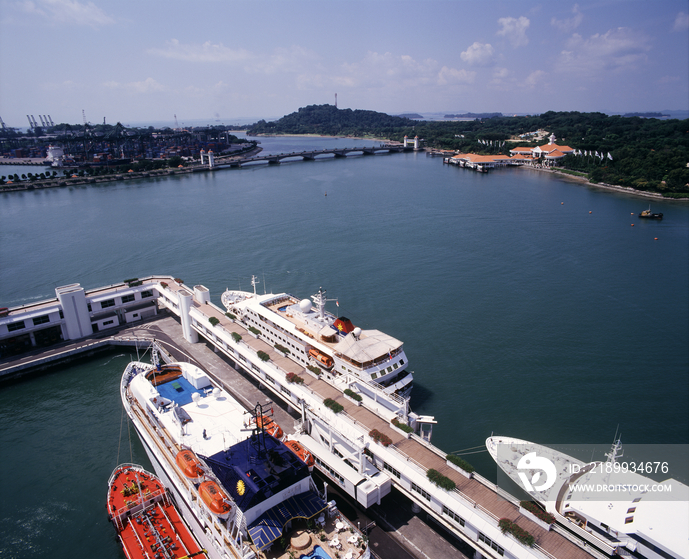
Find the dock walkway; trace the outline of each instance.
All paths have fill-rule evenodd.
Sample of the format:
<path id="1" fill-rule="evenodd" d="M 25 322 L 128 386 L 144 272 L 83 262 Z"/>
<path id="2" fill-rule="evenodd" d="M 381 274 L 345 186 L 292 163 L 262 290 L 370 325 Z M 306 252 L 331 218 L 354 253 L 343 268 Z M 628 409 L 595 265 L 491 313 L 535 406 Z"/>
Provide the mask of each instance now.
<path id="1" fill-rule="evenodd" d="M 525 516 L 520 511 L 518 504 L 502 496 L 495 485 L 480 476 L 467 478 L 448 465 L 443 452 L 415 436 L 408 438 L 390 427 L 389 422 L 364 406 L 356 404 L 347 398 L 340 389 L 319 378 L 275 349 L 272 345 L 250 334 L 242 324 L 227 317 L 222 310 L 211 304 L 200 304 L 195 299 L 192 306 L 208 320 L 213 317 L 219 321 L 214 328 L 221 328 L 227 332 L 240 334 L 243 342 L 256 352 L 262 351 L 269 355 L 271 363 L 286 372 L 292 372 L 302 377 L 306 388 L 322 400 L 330 398 L 344 407 L 344 413 L 367 432 L 375 429 L 392 439 L 391 447 L 424 473 L 430 469 L 434 469 L 454 482 L 459 496 L 474 508 L 488 515 L 496 522 L 500 519 L 507 518 L 534 536 L 537 550 L 546 558 L 567 559 L 601 557 L 593 548 L 583 549 L 559 531 L 547 530 Z M 428 509 L 422 499 L 400 486 L 396 477 L 391 476 L 393 482 L 410 497 L 417 500 L 430 514 L 438 514 Z M 181 286 L 169 286 L 172 290 L 185 288 Z M 453 526 L 441 517 L 442 524 Z M 206 332 L 201 332 L 204 336 L 209 337 Z"/>

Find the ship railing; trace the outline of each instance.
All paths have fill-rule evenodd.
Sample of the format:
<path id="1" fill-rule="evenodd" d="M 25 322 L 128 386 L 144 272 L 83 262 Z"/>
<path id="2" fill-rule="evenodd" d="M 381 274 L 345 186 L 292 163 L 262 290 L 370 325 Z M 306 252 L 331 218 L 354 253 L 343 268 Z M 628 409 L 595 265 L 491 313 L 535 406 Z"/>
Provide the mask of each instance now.
<path id="1" fill-rule="evenodd" d="M 155 505 L 156 498 L 164 497 L 165 493 L 161 488 L 153 492 L 143 493 L 138 493 L 133 496 L 136 500 L 129 501 L 126 505 L 115 511 L 114 515 L 117 519 L 119 523 L 128 512 L 130 515 L 147 510 Z"/>

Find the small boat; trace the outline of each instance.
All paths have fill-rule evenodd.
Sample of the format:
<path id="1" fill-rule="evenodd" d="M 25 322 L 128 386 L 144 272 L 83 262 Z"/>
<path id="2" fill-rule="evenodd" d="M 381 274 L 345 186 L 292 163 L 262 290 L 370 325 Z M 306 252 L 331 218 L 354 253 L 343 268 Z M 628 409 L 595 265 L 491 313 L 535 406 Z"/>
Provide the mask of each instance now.
<path id="1" fill-rule="evenodd" d="M 315 460 L 312 454 L 302 445 L 298 442 L 293 440 L 289 440 L 284 442 L 285 445 L 304 462 L 308 467 L 311 472 L 315 464 Z"/>
<path id="2" fill-rule="evenodd" d="M 192 450 L 188 449 L 184 449 L 176 454 L 176 464 L 188 480 L 189 479 L 195 483 L 199 483 L 204 477 L 204 473 L 200 461 Z"/>
<path id="3" fill-rule="evenodd" d="M 317 349 L 313 348 L 308 351 L 310 357 L 317 361 L 319 364 L 328 369 L 332 368 L 334 363 L 332 358 Z"/>
<path id="4" fill-rule="evenodd" d="M 663 213 L 652 213 L 650 207 L 647 210 L 645 210 L 638 214 L 638 217 L 642 218 L 653 219 L 663 219 Z"/>
<path id="5" fill-rule="evenodd" d="M 222 519 L 228 518 L 231 510 L 231 502 L 227 496 L 220 488 L 218 484 L 212 480 L 201 482 L 198 489 L 201 499 L 211 513 Z"/>
<path id="6" fill-rule="evenodd" d="M 189 557 L 207 557 L 206 552 L 197 542 L 174 505 L 161 481 L 153 474 L 134 464 L 122 464 L 115 469 L 108 482 L 107 506 L 109 518 L 116 530 L 127 559 L 145 559 L 160 557 L 179 559 Z"/>
<path id="7" fill-rule="evenodd" d="M 262 415 L 256 419 L 256 423 L 257 427 L 261 428 L 267 433 L 279 440 L 281 440 L 284 434 L 280 426 L 268 416 Z"/>

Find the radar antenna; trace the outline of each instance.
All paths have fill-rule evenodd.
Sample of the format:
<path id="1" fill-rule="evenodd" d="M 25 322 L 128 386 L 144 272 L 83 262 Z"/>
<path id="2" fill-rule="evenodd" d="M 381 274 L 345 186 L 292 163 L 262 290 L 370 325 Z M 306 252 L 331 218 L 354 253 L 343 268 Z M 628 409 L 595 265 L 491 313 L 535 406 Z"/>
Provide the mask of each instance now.
<path id="1" fill-rule="evenodd" d="M 319 286 L 319 292 L 311 297 L 316 305 L 318 309 L 319 316 L 319 320 L 324 321 L 325 319 L 325 306 L 327 301 L 336 301 L 339 299 L 326 299 L 326 290 Z"/>

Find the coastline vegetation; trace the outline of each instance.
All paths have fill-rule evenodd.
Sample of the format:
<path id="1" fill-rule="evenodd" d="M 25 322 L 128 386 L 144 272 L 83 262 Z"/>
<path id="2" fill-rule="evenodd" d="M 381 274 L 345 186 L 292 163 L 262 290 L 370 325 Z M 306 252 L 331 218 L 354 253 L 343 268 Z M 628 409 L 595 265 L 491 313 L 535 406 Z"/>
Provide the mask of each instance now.
<path id="1" fill-rule="evenodd" d="M 560 112 L 548 111 L 539 115 L 505 117 L 499 113 L 468 114 L 473 120 L 426 121 L 409 118 L 417 115 L 393 116 L 375 111 L 340 109 L 332 105 L 310 105 L 274 121 L 261 120 L 246 128 L 247 136 L 268 135 L 302 135 L 349 136 L 397 141 L 418 136 L 423 147 L 489 155 L 508 154 L 512 147 L 543 145 L 547 140 L 533 141 L 535 132 L 540 130 L 555 135 L 557 144 L 570 146 L 579 152 L 599 155 L 567 155 L 555 169 L 561 172 L 586 179 L 595 184 L 620 186 L 673 198 L 689 198 L 689 119 L 662 120 L 651 113 L 608 116 L 603 113 Z M 51 142 L 62 144 L 81 158 L 81 167 L 32 173 L 0 175 L 0 190 L 28 189 L 118 180 L 188 172 L 197 167 L 199 138 L 229 146 L 234 157 L 256 149 L 256 142 L 252 140 L 237 144 L 240 140 L 229 133 L 230 127 L 213 127 L 201 130 L 129 129 L 118 125 L 78 125 L 60 124 L 45 131 L 54 136 Z M 25 135 L 10 128 L 0 134 L 1 151 L 34 148 L 44 132 L 40 129 L 28 131 Z M 169 145 L 185 145 L 190 157 L 145 158 L 146 148 Z M 101 148 L 108 154 L 120 153 L 127 158 L 104 164 L 89 163 L 91 155 Z"/>
<path id="2" fill-rule="evenodd" d="M 538 146 L 547 141 L 531 142 L 518 137 L 542 129 L 556 136 L 556 143 L 583 151 L 604 153 L 604 158 L 567 155 L 558 170 L 575 172 L 593 182 L 628 187 L 638 190 L 659 193 L 666 197 L 689 198 L 689 120 L 645 118 L 637 116 L 609 116 L 603 113 L 559 112 L 549 111 L 539 115 L 515 117 L 497 116 L 466 121 L 421 121 L 369 111 L 353 111 L 349 109 L 338 109 L 331 105 L 311 105 L 273 122 L 260 121 L 249 127 L 246 134 L 312 134 L 382 138 L 401 142 L 405 135 L 411 138 L 418 136 L 425 147 L 486 154 L 509 154 L 509 149 L 518 146 Z M 481 143 L 493 141 L 495 148 Z"/>

